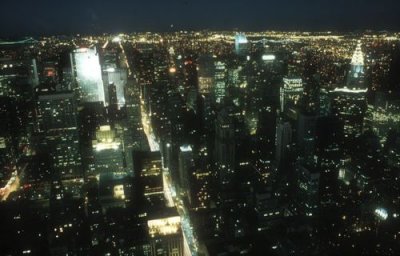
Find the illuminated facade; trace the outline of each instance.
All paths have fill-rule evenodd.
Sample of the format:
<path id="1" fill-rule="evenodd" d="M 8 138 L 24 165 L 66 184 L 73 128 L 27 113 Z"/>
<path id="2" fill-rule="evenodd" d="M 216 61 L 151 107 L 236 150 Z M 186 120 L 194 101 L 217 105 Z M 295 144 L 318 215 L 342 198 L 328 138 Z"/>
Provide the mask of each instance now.
<path id="1" fill-rule="evenodd" d="M 118 108 L 123 107 L 125 104 L 125 90 L 128 78 L 128 73 L 126 69 L 122 69 L 110 68 L 105 71 L 104 80 L 105 90 L 104 88 L 105 94 L 106 105 L 110 105 L 114 102 L 111 102 L 108 88 L 106 88 L 106 84 L 107 86 L 111 84 L 115 85 L 116 93 L 116 102 L 118 106 Z"/>
<path id="2" fill-rule="evenodd" d="M 239 55 L 242 55 L 247 53 L 249 46 L 249 42 L 246 36 L 242 33 L 239 33 L 235 35 L 235 53 Z"/>
<path id="3" fill-rule="evenodd" d="M 115 129 L 111 129 L 110 125 L 106 125 L 100 127 L 96 132 L 96 140 L 93 140 L 92 145 L 93 148 L 94 162 L 93 174 L 110 173 L 120 173 L 125 171 L 124 164 L 124 155 L 122 141 L 118 136 Z"/>
<path id="4" fill-rule="evenodd" d="M 227 71 L 225 63 L 221 62 L 222 61 L 219 61 L 215 62 L 215 68 L 214 87 L 214 94 L 215 102 L 217 103 L 221 103 L 226 94 L 226 87 Z"/>
<path id="5" fill-rule="evenodd" d="M 211 92 L 213 87 L 214 81 L 214 70 L 215 70 L 213 57 L 208 55 L 203 55 L 205 56 L 200 56 L 198 60 L 198 79 L 199 93 L 203 94 L 207 94 Z"/>
<path id="6" fill-rule="evenodd" d="M 298 104 L 301 97 L 303 93 L 304 88 L 303 87 L 303 82 L 301 78 L 284 78 L 282 87 L 280 89 L 280 112 L 284 112 L 287 107 L 294 106 Z"/>
<path id="7" fill-rule="evenodd" d="M 149 231 L 149 235 L 152 237 L 159 236 L 163 236 L 180 233 L 181 229 L 181 220 L 179 216 L 172 216 L 174 217 L 169 217 L 161 219 L 148 220 L 147 224 L 148 226 Z"/>
<path id="8" fill-rule="evenodd" d="M 351 61 L 351 66 L 347 79 L 347 85 L 349 88 L 356 89 L 365 89 L 365 83 L 364 78 L 365 80 L 364 63 L 364 55 L 361 48 L 361 42 L 359 41 L 356 48 Z"/>
<path id="9" fill-rule="evenodd" d="M 99 57 L 98 53 L 96 48 L 82 48 L 74 51 L 71 55 L 72 70 L 78 84 L 80 93 L 81 101 L 84 102 L 105 102 L 105 96 L 103 84 L 102 75 Z"/>
<path id="10" fill-rule="evenodd" d="M 151 255 L 157 255 L 180 256 L 184 256 L 184 247 L 182 231 L 181 224 L 181 218 L 178 216 L 170 216 L 163 218 L 155 219 L 151 219 L 147 221 L 148 231 L 150 237 L 151 251 Z"/>
<path id="11" fill-rule="evenodd" d="M 365 86 L 364 63 L 364 56 L 361 48 L 361 44 L 359 41 L 351 61 L 351 67 L 347 79 L 347 85 L 341 88 L 336 88 L 330 93 L 331 97 L 331 113 L 336 116 L 342 121 L 344 122 L 344 132 L 345 140 L 348 142 L 357 137 L 363 132 L 364 120 L 367 109 L 367 102 L 366 95 L 368 90 Z"/>

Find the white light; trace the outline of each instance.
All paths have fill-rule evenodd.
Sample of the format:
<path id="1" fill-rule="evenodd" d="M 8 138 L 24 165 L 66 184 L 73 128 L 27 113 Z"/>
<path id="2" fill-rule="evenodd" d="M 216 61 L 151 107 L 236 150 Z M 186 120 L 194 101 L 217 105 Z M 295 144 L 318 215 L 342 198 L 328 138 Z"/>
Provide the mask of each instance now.
<path id="1" fill-rule="evenodd" d="M 364 64 L 364 58 L 363 53 L 361 47 L 361 42 L 358 42 L 357 46 L 352 58 L 351 65 L 356 66 L 363 66 Z"/>
<path id="2" fill-rule="evenodd" d="M 114 149 L 112 150 L 117 150 L 119 148 L 120 144 L 119 142 L 114 142 L 110 143 L 99 143 L 94 146 L 95 150 L 98 152 L 105 150 Z"/>
<path id="3" fill-rule="evenodd" d="M 388 217 L 388 213 L 386 209 L 382 208 L 377 208 L 375 211 L 375 215 L 381 219 L 382 220 L 386 220 Z"/>
<path id="4" fill-rule="evenodd" d="M 262 58 L 262 60 L 267 61 L 272 61 L 276 59 L 275 55 L 263 55 Z"/>
<path id="5" fill-rule="evenodd" d="M 365 93 L 369 90 L 367 89 L 358 89 L 360 90 L 354 89 L 350 89 L 346 87 L 342 88 L 335 88 L 334 92 L 338 92 L 353 93 Z"/>
<path id="6" fill-rule="evenodd" d="M 189 145 L 185 145 L 187 146 L 181 146 L 180 148 L 181 152 L 191 152 L 192 150 L 191 146 Z"/>

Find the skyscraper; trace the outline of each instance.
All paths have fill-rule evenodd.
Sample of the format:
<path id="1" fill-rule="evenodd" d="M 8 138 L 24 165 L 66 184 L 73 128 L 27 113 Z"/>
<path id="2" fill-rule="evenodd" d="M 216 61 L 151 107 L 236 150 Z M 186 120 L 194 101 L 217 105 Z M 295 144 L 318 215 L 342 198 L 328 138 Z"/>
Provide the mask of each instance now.
<path id="1" fill-rule="evenodd" d="M 73 93 L 67 92 L 65 93 L 57 92 L 55 93 L 43 93 L 38 97 L 37 108 L 37 118 L 38 132 L 44 135 L 44 149 L 51 156 L 53 169 L 55 173 L 54 177 L 65 178 L 74 178 L 82 176 L 80 170 L 81 162 L 81 158 L 79 146 L 79 141 L 77 119 L 77 106 Z"/>
<path id="2" fill-rule="evenodd" d="M 286 158 L 289 148 L 290 144 L 292 141 L 292 129 L 290 123 L 288 122 L 279 121 L 277 125 L 276 136 L 276 152 L 275 157 L 277 162 L 279 163 Z"/>
<path id="3" fill-rule="evenodd" d="M 234 126 L 233 117 L 231 117 L 226 109 L 219 113 L 216 122 L 215 150 L 216 158 L 216 162 L 219 169 L 220 182 L 224 183 L 222 184 L 228 183 L 233 174 L 235 166 L 235 141 Z"/>
<path id="4" fill-rule="evenodd" d="M 125 166 L 124 157 L 123 144 L 121 140 L 117 135 L 115 129 L 113 129 L 108 125 L 104 125 L 99 128 L 96 132 L 96 139 L 92 143 L 94 159 L 94 165 L 95 169 L 93 174 L 110 173 L 120 173 L 125 171 L 124 164 Z"/>
<path id="5" fill-rule="evenodd" d="M 215 70 L 213 57 L 209 55 L 203 55 L 198 58 L 198 79 L 199 93 L 203 94 L 207 94 L 210 93 L 213 85 L 214 79 L 214 70 Z"/>
<path id="6" fill-rule="evenodd" d="M 226 87 L 227 71 L 225 63 L 220 61 L 216 61 L 215 64 L 214 84 L 214 94 L 215 102 L 217 103 L 221 103 L 226 94 Z"/>
<path id="7" fill-rule="evenodd" d="M 104 78 L 104 83 L 105 87 L 109 85 L 109 84 L 113 84 L 115 87 L 116 93 L 116 97 L 118 108 L 124 107 L 125 103 L 125 90 L 128 78 L 128 73 L 126 69 L 118 68 L 110 68 L 105 71 Z M 109 102 L 110 97 L 108 94 L 109 91 L 105 90 L 105 97 L 107 105 L 113 104 L 111 103 L 113 102 Z"/>
<path id="8" fill-rule="evenodd" d="M 359 40 L 358 43 L 352 58 L 351 62 L 351 66 L 347 79 L 347 86 L 352 89 L 366 89 L 365 80 L 364 82 L 365 77 L 364 68 L 364 55 L 361 48 L 361 43 Z"/>
<path id="9" fill-rule="evenodd" d="M 365 84 L 364 78 L 364 56 L 361 48 L 361 44 L 359 41 L 351 61 L 351 67 L 347 77 L 347 84 L 342 88 L 336 88 L 331 93 L 331 113 L 336 116 L 342 121 L 344 122 L 344 133 L 345 141 L 350 142 L 356 137 L 360 136 L 363 131 L 363 127 L 365 115 L 367 108 L 367 101 L 366 96 L 368 89 Z"/>
<path id="10" fill-rule="evenodd" d="M 105 103 L 105 96 L 100 65 L 99 56 L 96 48 L 81 48 L 73 51 L 71 55 L 71 59 L 72 71 L 77 82 L 79 88 L 80 96 L 82 102 L 97 102 L 97 101 Z"/>
<path id="11" fill-rule="evenodd" d="M 367 109 L 366 90 L 355 90 L 344 88 L 338 88 L 331 92 L 331 111 L 333 115 L 337 116 L 340 120 L 344 122 L 344 135 L 346 141 L 350 141 L 354 138 L 360 136 L 363 131 L 364 120 L 366 111 Z"/>
<path id="12" fill-rule="evenodd" d="M 193 172 L 194 163 L 193 158 L 192 148 L 188 145 L 185 145 L 180 147 L 179 158 L 179 176 L 181 191 L 184 195 L 185 193 L 189 199 L 191 198 L 190 193 L 190 185 L 191 175 Z"/>
<path id="13" fill-rule="evenodd" d="M 291 107 L 297 105 L 303 93 L 304 88 L 303 87 L 303 82 L 301 78 L 289 78 L 285 77 L 283 80 L 283 84 L 281 88 L 280 89 L 280 112 L 284 112 L 287 107 Z"/>
<path id="14" fill-rule="evenodd" d="M 239 55 L 245 55 L 248 51 L 249 47 L 249 43 L 247 38 L 243 33 L 239 33 L 235 35 L 235 53 Z"/>

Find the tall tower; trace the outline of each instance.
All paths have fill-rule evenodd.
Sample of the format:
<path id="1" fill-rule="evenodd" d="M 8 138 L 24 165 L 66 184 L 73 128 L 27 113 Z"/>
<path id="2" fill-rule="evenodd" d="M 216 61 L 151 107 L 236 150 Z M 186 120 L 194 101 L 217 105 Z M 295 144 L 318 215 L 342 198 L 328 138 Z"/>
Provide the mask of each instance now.
<path id="1" fill-rule="evenodd" d="M 364 68 L 364 54 L 363 54 L 360 41 L 358 41 L 358 43 L 352 58 L 351 62 L 351 66 L 347 79 L 347 86 L 352 89 L 365 89 L 365 84 L 364 77 L 365 79 Z"/>
<path id="2" fill-rule="evenodd" d="M 227 71 L 225 63 L 220 61 L 216 61 L 215 64 L 214 83 L 214 97 L 217 104 L 221 103 L 226 94 L 226 81 Z"/>
<path id="3" fill-rule="evenodd" d="M 234 120 L 224 108 L 218 115 L 216 122 L 215 150 L 216 162 L 220 170 L 219 172 L 220 180 L 223 184 L 227 184 L 233 175 L 235 166 L 235 147 Z"/>
<path id="4" fill-rule="evenodd" d="M 248 51 L 249 46 L 247 45 L 249 44 L 248 40 L 244 34 L 243 33 L 239 33 L 235 35 L 235 53 L 239 55 L 243 55 L 247 53 Z"/>
<path id="5" fill-rule="evenodd" d="M 289 122 L 284 122 L 280 120 L 277 125 L 276 136 L 276 155 L 275 153 L 276 161 L 279 163 L 287 157 L 288 149 L 289 151 L 290 144 L 292 141 L 292 130 L 291 126 Z"/>
<path id="6" fill-rule="evenodd" d="M 281 88 L 280 89 L 280 112 L 284 112 L 287 107 L 293 106 L 297 105 L 302 95 L 304 90 L 303 86 L 303 82 L 301 78 L 290 78 L 287 77 L 283 78 L 283 84 Z"/>
<path id="7" fill-rule="evenodd" d="M 345 144 L 349 146 L 351 145 L 353 139 L 361 135 L 363 131 L 364 120 L 367 107 L 367 103 L 366 94 L 368 90 L 365 83 L 364 64 L 364 56 L 361 47 L 360 40 L 352 57 L 351 66 L 347 78 L 346 86 L 342 88 L 337 88 L 329 93 L 331 98 L 330 107 L 331 113 L 339 118 L 344 124 L 344 130 Z"/>
<path id="8" fill-rule="evenodd" d="M 190 189 L 191 173 L 192 175 L 194 165 L 192 149 L 189 145 L 185 145 L 180 147 L 179 158 L 179 176 L 181 193 L 187 196 L 190 202 L 191 197 L 190 193 L 191 187 Z"/>
<path id="9" fill-rule="evenodd" d="M 43 148 L 51 156 L 54 173 L 54 177 L 65 179 L 80 177 L 82 174 L 80 170 L 81 162 L 81 158 L 79 146 L 79 140 L 77 118 L 78 113 L 76 104 L 73 93 L 68 92 L 64 93 L 60 93 L 44 93 L 39 95 L 37 105 L 37 120 L 39 133 L 44 135 Z"/>

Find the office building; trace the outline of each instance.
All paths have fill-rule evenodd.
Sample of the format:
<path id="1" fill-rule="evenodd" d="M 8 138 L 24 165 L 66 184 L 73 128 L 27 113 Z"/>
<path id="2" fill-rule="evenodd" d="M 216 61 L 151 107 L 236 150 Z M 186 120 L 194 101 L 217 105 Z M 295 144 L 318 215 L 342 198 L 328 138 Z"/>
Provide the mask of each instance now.
<path id="1" fill-rule="evenodd" d="M 81 102 L 106 102 L 103 83 L 100 62 L 98 53 L 96 48 L 95 47 L 91 48 L 82 48 L 74 50 L 71 54 L 71 59 L 72 71 L 75 78 L 77 82 L 79 88 L 80 98 Z"/>
<path id="2" fill-rule="evenodd" d="M 77 119 L 77 106 L 74 94 L 70 92 L 52 92 L 48 93 L 42 93 L 38 96 L 37 107 L 37 129 L 38 133 L 44 136 L 43 144 L 40 149 L 47 152 L 51 157 L 54 176 L 63 179 L 82 177 L 80 148 L 79 139 Z"/>
<path id="3" fill-rule="evenodd" d="M 239 33 L 235 35 L 235 53 L 238 55 L 245 55 L 248 53 L 249 49 L 249 42 L 246 36 L 242 33 Z"/>
<path id="4" fill-rule="evenodd" d="M 302 96 L 304 88 L 303 87 L 303 83 L 301 78 L 292 78 L 284 77 L 282 86 L 280 89 L 280 111 L 283 112 L 289 108 L 293 107 L 298 105 Z"/>

